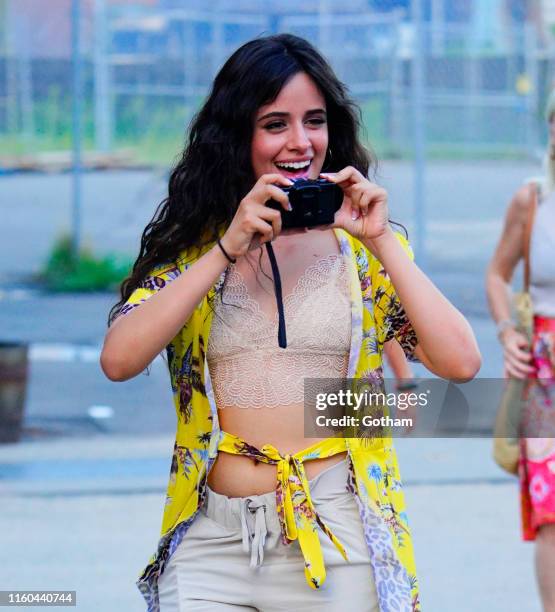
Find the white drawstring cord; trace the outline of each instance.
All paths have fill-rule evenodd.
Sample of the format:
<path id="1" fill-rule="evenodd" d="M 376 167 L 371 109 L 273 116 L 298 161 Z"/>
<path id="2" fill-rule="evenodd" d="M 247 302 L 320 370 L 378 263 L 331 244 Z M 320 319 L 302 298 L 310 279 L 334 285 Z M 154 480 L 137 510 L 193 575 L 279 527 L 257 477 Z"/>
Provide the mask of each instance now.
<path id="1" fill-rule="evenodd" d="M 250 567 L 253 568 L 262 565 L 264 553 L 264 547 L 267 531 L 265 516 L 266 504 L 259 504 L 257 507 L 252 499 L 247 498 L 241 508 L 241 523 L 243 551 L 248 552 L 250 547 L 251 552 Z M 250 515 L 250 522 L 254 513 L 254 525 L 250 528 L 247 514 L 247 510 Z"/>

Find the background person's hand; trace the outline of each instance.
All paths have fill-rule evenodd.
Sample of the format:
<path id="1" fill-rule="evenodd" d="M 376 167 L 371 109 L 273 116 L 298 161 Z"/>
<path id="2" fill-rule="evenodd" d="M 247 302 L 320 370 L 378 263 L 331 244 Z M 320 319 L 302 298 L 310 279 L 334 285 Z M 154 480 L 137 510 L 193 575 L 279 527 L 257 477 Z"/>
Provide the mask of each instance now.
<path id="1" fill-rule="evenodd" d="M 336 173 L 322 173 L 321 176 L 343 188 L 344 198 L 341 208 L 336 212 L 334 227 L 340 227 L 359 240 L 370 240 L 378 238 L 388 230 L 388 215 L 387 194 L 386 190 L 373 183 L 366 178 L 354 167 L 349 166 Z"/>
<path id="2" fill-rule="evenodd" d="M 289 210 L 289 200 L 287 194 L 276 185 L 291 186 L 293 182 L 280 174 L 275 174 L 265 174 L 260 177 L 251 190 L 241 201 L 230 225 L 221 239 L 222 245 L 230 257 L 237 258 L 243 256 L 249 251 L 277 237 L 281 231 L 281 211 L 267 207 L 266 203 L 272 199 L 280 203 L 285 210 Z"/>
<path id="3" fill-rule="evenodd" d="M 502 344 L 504 348 L 504 368 L 506 376 L 521 379 L 525 378 L 534 371 L 534 367 L 531 365 L 532 357 L 526 337 L 516 329 L 509 327 L 502 333 L 501 338 Z"/>

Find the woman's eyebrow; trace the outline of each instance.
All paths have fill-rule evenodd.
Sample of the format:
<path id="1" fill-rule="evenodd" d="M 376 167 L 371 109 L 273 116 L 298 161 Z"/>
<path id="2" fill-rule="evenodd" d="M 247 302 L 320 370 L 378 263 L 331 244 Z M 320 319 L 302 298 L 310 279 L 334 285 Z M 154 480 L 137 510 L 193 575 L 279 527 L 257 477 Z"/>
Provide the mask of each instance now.
<path id="1" fill-rule="evenodd" d="M 257 119 L 257 122 L 263 121 L 263 120 L 271 118 L 275 118 L 277 117 L 282 118 L 290 116 L 290 113 L 286 112 L 273 111 L 264 115 Z M 304 115 L 324 114 L 325 116 L 326 112 L 325 109 L 320 108 L 316 109 L 312 109 L 307 111 Z"/>
<path id="2" fill-rule="evenodd" d="M 326 110 L 322 108 L 317 108 L 319 109 L 314 109 L 307 111 L 306 115 L 321 114 L 326 115 Z"/>

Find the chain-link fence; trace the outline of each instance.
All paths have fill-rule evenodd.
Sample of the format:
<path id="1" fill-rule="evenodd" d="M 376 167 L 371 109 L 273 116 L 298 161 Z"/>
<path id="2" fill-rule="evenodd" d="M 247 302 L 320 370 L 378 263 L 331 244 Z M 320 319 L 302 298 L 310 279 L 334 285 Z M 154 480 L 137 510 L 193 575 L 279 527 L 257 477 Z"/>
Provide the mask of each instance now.
<path id="1" fill-rule="evenodd" d="M 101 249 L 115 248 L 134 253 L 137 236 L 151 214 L 153 204 L 142 192 L 159 191 L 160 181 L 152 174 L 152 186 L 120 199 L 115 207 L 110 197 L 103 204 L 115 217 L 98 215 L 99 202 L 82 182 L 81 167 L 160 166 L 164 172 L 182 150 L 187 125 L 206 94 L 215 73 L 232 51 L 246 41 L 262 34 L 290 31 L 310 39 L 325 54 L 361 106 L 368 141 L 380 159 L 409 161 L 397 170 L 395 182 L 378 175 L 394 198 L 394 217 L 406 223 L 420 263 L 425 269 L 436 253 L 451 253 L 453 261 L 466 260 L 468 239 L 461 232 L 468 194 L 445 208 L 447 174 L 426 170 L 426 160 L 451 160 L 450 183 L 474 185 L 476 172 L 459 161 L 512 159 L 528 168 L 541 157 L 547 137 L 542 107 L 553 83 L 555 11 L 547 0 L 317 0 L 272 0 L 262 8 L 256 0 L 151 0 L 0 0 L 0 173 L 19 168 L 73 170 L 70 223 L 64 225 L 76 253 L 81 240 L 81 225 Z M 492 187 L 490 198 L 500 198 L 495 216 L 480 226 L 489 247 L 509 193 L 498 194 Z M 132 193 L 134 182 L 128 178 L 120 193 Z M 114 223 L 129 237 L 114 233 Z M 455 236 L 461 248 L 452 249 Z M 472 196 L 478 202 L 483 193 Z"/>
<path id="2" fill-rule="evenodd" d="M 262 33 L 289 31 L 312 40 L 325 54 L 361 104 L 370 142 L 382 156 L 410 156 L 413 148 L 411 107 L 415 99 L 413 63 L 417 54 L 415 26 L 408 1 L 350 2 L 308 2 L 300 14 L 289 0 L 277 1 L 260 13 L 253 9 L 255 3 L 222 1 L 208 8 L 201 2 L 82 0 L 79 26 L 82 70 L 82 100 L 83 144 L 86 149 L 105 152 L 125 149 L 133 160 L 167 163 L 179 148 L 187 124 L 224 59 L 243 42 Z M 475 7 L 448 21 L 450 1 L 425 3 L 437 11 L 424 16 L 422 45 L 424 73 L 422 98 L 426 109 L 425 132 L 428 154 L 441 157 L 511 156 L 535 153 L 543 137 L 539 126 L 553 63 L 549 37 L 535 21 L 496 21 L 489 24 L 478 8 L 486 2 L 464 2 Z M 50 0 L 47 4 L 28 0 L 4 0 L 0 2 L 0 155 L 68 149 L 71 139 L 72 72 L 75 62 L 71 45 L 71 0 Z M 438 5 L 443 6 L 443 21 L 437 19 Z"/>

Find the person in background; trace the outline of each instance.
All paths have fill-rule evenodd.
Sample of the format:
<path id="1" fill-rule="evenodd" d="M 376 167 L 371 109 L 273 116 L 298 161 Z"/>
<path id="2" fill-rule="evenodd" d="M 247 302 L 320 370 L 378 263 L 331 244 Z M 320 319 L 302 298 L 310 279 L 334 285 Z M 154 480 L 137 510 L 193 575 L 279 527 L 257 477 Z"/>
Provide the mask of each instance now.
<path id="1" fill-rule="evenodd" d="M 385 356 L 396 380 L 396 387 L 397 391 L 403 392 L 416 389 L 418 385 L 409 362 L 404 352 L 397 342 L 391 341 L 384 345 L 384 350 Z"/>
<path id="2" fill-rule="evenodd" d="M 514 194 L 507 211 L 502 233 L 487 272 L 487 293 L 491 314 L 497 325 L 499 340 L 503 347 L 505 376 L 523 379 L 528 378 L 541 379 L 541 383 L 530 387 L 525 415 L 540 415 L 546 425 L 555 421 L 555 91 L 548 100 L 546 114 L 549 130 L 549 143 L 544 162 L 544 177 L 527 182 Z M 523 540 L 536 542 L 536 571 L 544 612 L 555 612 L 555 439 L 551 437 L 521 439 L 519 469 Z M 510 285 L 515 267 L 523 256 L 525 232 L 536 193 L 538 204 L 532 229 L 530 247 L 530 291 L 534 313 L 534 331 L 531 347 L 524 335 L 517 330 L 511 315 Z"/>

